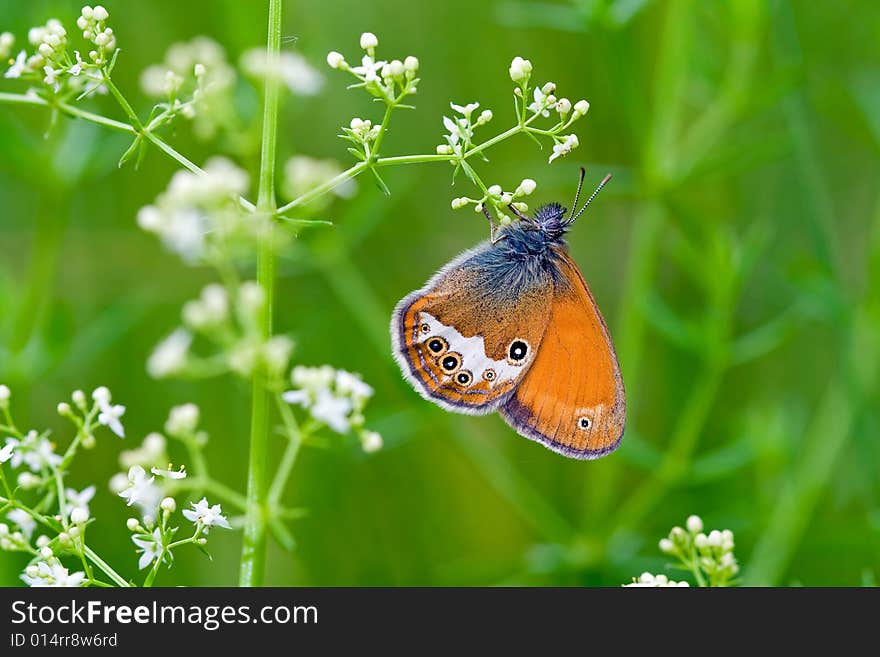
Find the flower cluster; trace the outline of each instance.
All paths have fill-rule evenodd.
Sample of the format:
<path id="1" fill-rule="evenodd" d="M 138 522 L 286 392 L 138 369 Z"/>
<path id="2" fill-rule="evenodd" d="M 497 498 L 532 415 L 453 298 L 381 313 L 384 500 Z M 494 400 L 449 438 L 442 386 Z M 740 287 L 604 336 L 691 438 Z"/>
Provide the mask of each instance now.
<path id="1" fill-rule="evenodd" d="M 269 381 L 279 380 L 286 372 L 293 349 L 293 342 L 288 336 L 278 335 L 263 339 L 257 323 L 267 303 L 263 289 L 253 281 L 240 284 L 233 292 L 232 299 L 224 286 L 216 284 L 206 285 L 198 299 L 185 303 L 182 313 L 183 327 L 177 328 L 155 348 L 147 363 L 148 372 L 157 379 L 174 375 L 205 376 L 214 375 L 223 371 L 231 371 L 245 378 L 260 370 Z M 194 336 L 200 336 L 218 348 L 216 355 L 205 358 L 193 354 L 190 349 Z"/>
<path id="2" fill-rule="evenodd" d="M 304 96 L 313 96 L 321 91 L 324 81 L 323 75 L 310 65 L 304 57 L 296 52 L 282 51 L 274 62 L 267 55 L 265 48 L 253 48 L 243 53 L 240 59 L 240 63 L 242 70 L 253 78 L 260 80 L 274 79 L 279 81 L 294 94 Z"/>
<path id="3" fill-rule="evenodd" d="M 648 572 L 643 572 L 638 579 L 634 578 L 632 583 L 623 585 L 626 587 L 646 587 L 650 588 L 657 587 L 690 587 L 687 581 L 677 581 L 668 579 L 664 574 L 654 575 Z"/>
<path id="4" fill-rule="evenodd" d="M 488 204 L 494 207 L 499 221 L 503 224 L 509 222 L 511 218 L 505 213 L 511 204 L 516 211 L 523 213 L 528 212 L 529 208 L 525 201 L 518 200 L 532 194 L 538 185 L 531 179 L 523 179 L 513 192 L 505 192 L 500 185 L 490 185 L 486 190 L 485 194 L 480 198 L 458 197 L 453 199 L 451 203 L 452 209 L 461 209 L 473 203 L 475 212 L 482 212 Z"/>
<path id="5" fill-rule="evenodd" d="M 39 558 L 27 566 L 21 578 L 29 587 L 83 587 L 86 577 L 85 572 L 79 571 L 72 573 L 55 557 L 50 548 L 45 547 L 40 550 Z"/>
<path id="6" fill-rule="evenodd" d="M 735 545 L 733 533 L 729 530 L 712 530 L 707 534 L 703 532 L 703 521 L 699 516 L 693 515 L 686 520 L 686 529 L 674 527 L 668 536 L 660 541 L 659 546 L 664 553 L 678 558 L 682 564 L 693 572 L 698 571 L 704 574 L 710 586 L 728 586 L 739 572 L 739 566 L 733 552 Z M 703 577 L 697 577 L 698 581 Z"/>
<path id="7" fill-rule="evenodd" d="M 390 104 L 398 104 L 405 96 L 417 93 L 419 61 L 415 56 L 408 56 L 402 61 L 398 59 L 390 60 L 377 60 L 375 51 L 379 40 L 374 33 L 366 32 L 361 35 L 360 48 L 365 51 L 359 66 L 350 66 L 342 54 L 334 51 L 327 54 L 327 63 L 332 68 L 349 72 L 358 80 L 351 88 L 364 88 L 369 94 Z"/>
<path id="8" fill-rule="evenodd" d="M 85 59 L 77 49 L 71 55 L 68 51 L 68 33 L 59 19 L 50 19 L 45 25 L 32 27 L 28 32 L 28 43 L 35 48 L 31 56 L 24 50 L 20 51 L 3 77 L 40 81 L 55 94 L 79 93 L 83 97 L 95 91 L 106 92 L 104 73 L 112 69 L 114 58 L 117 51 L 116 38 L 112 29 L 106 25 L 110 14 L 101 6 L 91 7 L 86 5 L 76 21 L 89 48 Z M 0 58 L 6 59 L 12 51 L 15 42 L 14 35 L 4 32 L 0 37 Z"/>
<path id="9" fill-rule="evenodd" d="M 360 48 L 365 51 L 359 66 L 351 66 L 339 52 L 334 51 L 327 54 L 327 63 L 332 68 L 348 72 L 358 80 L 348 88 L 362 88 L 369 94 L 386 105 L 386 119 L 380 124 L 375 124 L 370 120 L 358 118 L 352 119 L 348 127 L 342 127 L 343 134 L 339 136 L 355 145 L 350 150 L 357 158 L 365 162 L 369 161 L 375 156 L 391 110 L 398 108 L 410 108 L 402 102 L 406 97 L 417 93 L 419 61 L 415 56 L 408 56 L 403 59 L 377 60 L 375 51 L 378 45 L 378 39 L 374 33 L 366 32 L 361 35 Z"/>
<path id="10" fill-rule="evenodd" d="M 226 261 L 243 251 L 249 251 L 248 246 L 254 243 L 260 222 L 244 213 L 240 204 L 240 195 L 247 190 L 249 183 L 248 175 L 226 158 L 215 157 L 207 161 L 202 173 L 180 170 L 174 174 L 167 189 L 157 197 L 156 202 L 139 210 L 137 220 L 140 227 L 159 236 L 165 246 L 180 256 L 188 263 Z"/>
<path id="11" fill-rule="evenodd" d="M 359 375 L 342 370 L 337 370 L 328 365 L 318 367 L 297 366 L 293 369 L 291 377 L 294 388 L 282 394 L 284 401 L 304 407 L 316 422 L 340 434 L 345 434 L 353 430 L 360 439 L 362 447 L 366 452 L 376 451 L 382 447 L 382 440 L 379 434 L 364 427 L 365 421 L 363 412 L 367 402 L 373 394 L 373 389 L 361 379 Z"/>
<path id="12" fill-rule="evenodd" d="M 692 515 L 686 519 L 685 528 L 674 526 L 667 536 L 659 541 L 659 548 L 665 554 L 675 557 L 679 562 L 679 567 L 692 572 L 699 586 L 725 587 L 731 585 L 739 570 L 739 566 L 733 552 L 735 546 L 733 533 L 729 530 L 712 530 L 708 534 L 704 533 L 704 525 L 700 516 Z M 674 581 L 667 584 L 651 584 L 662 578 L 666 581 L 665 575 L 654 576 L 645 572 L 634 585 L 650 586 L 655 585 L 675 585 Z"/>
<path id="13" fill-rule="evenodd" d="M 477 101 L 464 105 L 450 104 L 451 108 L 457 115 L 452 118 L 443 116 L 443 124 L 449 134 L 445 135 L 446 144 L 438 145 L 436 149 L 437 154 L 446 155 L 454 154 L 460 157 L 473 146 L 472 141 L 475 128 L 486 125 L 493 119 L 493 112 L 487 108 L 475 116 L 475 111 L 481 106 Z"/>
<path id="14" fill-rule="evenodd" d="M 284 167 L 284 176 L 282 186 L 282 192 L 288 199 L 294 199 L 308 193 L 331 180 L 342 173 L 342 169 L 338 163 L 331 159 L 317 159 L 306 156 L 294 156 L 287 161 Z M 333 187 L 332 194 L 338 197 L 347 199 L 353 197 L 357 190 L 357 183 L 352 179 L 348 179 Z M 312 214 L 319 212 L 326 208 L 332 199 L 331 194 L 319 196 L 317 200 L 300 209 Z M 361 130 L 361 125 L 355 127 Z"/>
<path id="15" fill-rule="evenodd" d="M 153 129 L 179 115 L 193 120 L 195 134 L 202 139 L 212 138 L 220 130 L 235 125 L 234 105 L 232 97 L 236 81 L 236 71 L 228 62 L 225 51 L 218 43 L 207 37 L 199 36 L 188 42 L 176 43 L 169 47 L 161 64 L 151 65 L 142 72 L 140 80 L 142 90 L 150 97 L 163 100 L 156 107 L 162 111 L 161 120 L 152 122 Z"/>
<path id="16" fill-rule="evenodd" d="M 578 137 L 574 133 L 562 134 L 577 120 L 589 111 L 589 102 L 583 99 L 572 103 L 568 98 L 555 96 L 557 88 L 555 82 L 547 82 L 540 86 L 530 87 L 533 69 L 532 62 L 517 55 L 512 61 L 508 71 L 511 80 L 517 85 L 514 89 L 515 100 L 521 126 L 531 125 L 538 117 L 547 118 L 555 111 L 557 121 L 547 130 L 533 129 L 534 133 L 552 137 L 553 147 L 549 162 L 567 154 L 579 145 Z M 529 97 L 531 102 L 527 104 Z"/>

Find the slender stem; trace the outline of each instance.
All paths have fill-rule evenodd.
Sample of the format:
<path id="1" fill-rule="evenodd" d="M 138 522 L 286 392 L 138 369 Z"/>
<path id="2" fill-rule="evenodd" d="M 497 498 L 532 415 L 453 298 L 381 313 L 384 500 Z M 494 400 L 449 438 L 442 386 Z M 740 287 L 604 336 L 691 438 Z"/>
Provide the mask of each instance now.
<path id="1" fill-rule="evenodd" d="M 86 557 L 110 578 L 117 586 L 126 588 L 130 587 L 130 584 L 88 546 L 84 546 L 83 550 Z"/>
<path id="2" fill-rule="evenodd" d="M 289 440 L 269 492 L 268 500 L 270 505 L 274 506 L 278 504 L 296 461 L 300 448 L 305 437 L 304 433 L 300 428 L 292 411 L 287 403 L 283 401 L 279 394 L 275 394 L 275 400 L 287 432 Z"/>
<path id="3" fill-rule="evenodd" d="M 261 373 L 256 373 L 252 380 L 252 410 L 247 497 L 247 513 L 241 559 L 240 586 L 260 586 L 263 580 L 266 552 L 267 452 L 269 432 L 269 414 L 270 394 L 263 383 Z M 272 331 L 273 303 L 276 268 L 273 238 L 274 225 L 270 219 L 276 213 L 275 175 L 279 97 L 278 81 L 272 76 L 268 76 L 265 84 L 261 149 L 261 159 L 257 213 L 265 219 L 258 249 L 257 281 L 265 293 L 266 303 L 260 319 L 259 328 L 263 338 L 268 338 Z M 280 49 L 282 0 L 269 0 L 267 54 L 270 65 L 278 59 Z"/>
<path id="4" fill-rule="evenodd" d="M 104 82 L 111 94 L 126 114 L 137 132 L 142 132 L 143 128 L 142 124 L 137 114 L 113 82 L 105 71 L 103 75 Z"/>

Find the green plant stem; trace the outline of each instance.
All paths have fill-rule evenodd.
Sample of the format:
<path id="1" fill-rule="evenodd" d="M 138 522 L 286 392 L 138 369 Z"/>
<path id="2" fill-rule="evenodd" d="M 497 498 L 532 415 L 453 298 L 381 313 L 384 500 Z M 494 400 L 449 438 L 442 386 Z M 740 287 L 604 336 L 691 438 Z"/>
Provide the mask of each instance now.
<path id="1" fill-rule="evenodd" d="M 192 172 L 201 175 L 206 175 L 202 169 L 147 128 L 138 128 L 131 124 L 118 121 L 90 112 L 82 110 L 76 107 L 63 102 L 50 102 L 39 96 L 33 95 L 4 93 L 0 92 L 0 103 L 31 105 L 40 107 L 53 108 L 71 117 L 88 121 L 110 129 L 137 135 L 142 135 L 164 153 Z M 114 86 L 118 95 L 114 94 L 114 98 L 118 101 L 123 108 L 132 109 L 118 89 Z M 241 196 L 238 201 L 244 209 L 253 212 L 255 208 L 254 204 Z"/>
<path id="2" fill-rule="evenodd" d="M 275 394 L 275 401 L 286 430 L 289 441 L 282 458 L 269 492 L 268 499 L 270 506 L 277 506 L 280 500 L 297 458 L 300 448 L 305 437 L 289 405 L 281 398 L 280 394 Z"/>
<path id="3" fill-rule="evenodd" d="M 240 586 L 260 586 L 263 581 L 266 553 L 267 454 L 269 433 L 269 415 L 270 393 L 265 386 L 260 372 L 253 376 L 251 387 L 252 391 L 251 428 L 247 496 L 247 511 L 241 559 Z M 278 80 L 269 75 L 265 83 L 261 148 L 261 159 L 257 213 L 265 218 L 258 248 L 257 281 L 264 292 L 266 303 L 260 319 L 259 331 L 264 339 L 271 337 L 276 269 L 273 237 L 274 223 L 271 219 L 276 213 L 275 186 L 275 175 L 279 97 Z M 267 56 L 270 63 L 277 60 L 280 49 L 281 31 L 282 0 L 269 0 Z"/>

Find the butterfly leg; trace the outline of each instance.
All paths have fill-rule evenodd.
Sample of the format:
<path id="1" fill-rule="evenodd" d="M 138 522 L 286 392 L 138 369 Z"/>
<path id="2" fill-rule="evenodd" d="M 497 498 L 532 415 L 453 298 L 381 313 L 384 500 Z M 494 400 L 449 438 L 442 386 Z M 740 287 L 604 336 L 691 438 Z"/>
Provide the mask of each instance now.
<path id="1" fill-rule="evenodd" d="M 530 223 L 534 223 L 534 220 L 521 212 L 511 203 L 508 206 L 512 213 L 520 219 L 526 221 Z"/>
<path id="2" fill-rule="evenodd" d="M 489 223 L 490 227 L 490 242 L 494 245 L 506 236 L 502 235 L 496 238 L 496 226 L 494 222 L 488 209 L 484 203 L 482 206 L 482 210 L 484 215 L 487 219 Z"/>

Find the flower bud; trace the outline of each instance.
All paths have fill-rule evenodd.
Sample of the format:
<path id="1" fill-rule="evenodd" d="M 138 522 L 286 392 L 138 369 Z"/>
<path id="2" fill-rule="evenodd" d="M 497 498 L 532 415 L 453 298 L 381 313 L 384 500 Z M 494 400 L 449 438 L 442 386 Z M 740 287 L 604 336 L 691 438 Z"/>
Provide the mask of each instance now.
<path id="1" fill-rule="evenodd" d="M 564 116 L 568 115 L 572 108 L 572 105 L 569 99 L 565 98 L 560 98 L 556 103 L 556 109 L 560 116 Z"/>
<path id="2" fill-rule="evenodd" d="M 394 60 L 390 62 L 389 67 L 391 76 L 397 78 L 403 76 L 405 69 L 405 65 L 399 60 Z"/>
<path id="3" fill-rule="evenodd" d="M 72 414 L 72 410 L 69 404 L 65 402 L 57 404 L 57 411 L 59 415 L 64 416 L 69 416 Z"/>
<path id="4" fill-rule="evenodd" d="M 536 187 L 536 182 L 532 179 L 526 179 L 521 180 L 522 181 L 515 191 L 515 196 L 526 196 L 531 194 L 535 191 Z"/>
<path id="5" fill-rule="evenodd" d="M 85 393 L 81 390 L 75 390 L 72 394 L 72 399 L 75 405 L 80 409 L 85 410 L 86 406 L 86 398 Z"/>
<path id="6" fill-rule="evenodd" d="M 574 116 L 579 117 L 585 115 L 589 109 L 590 105 L 588 101 L 584 100 L 578 100 L 574 105 Z"/>
<path id="7" fill-rule="evenodd" d="M 548 95 L 553 93 L 556 89 L 556 84 L 552 82 L 548 82 L 543 85 L 541 90 L 544 95 Z"/>
<path id="8" fill-rule="evenodd" d="M 721 532 L 717 530 L 712 530 L 708 536 L 708 545 L 714 548 L 721 547 L 722 541 L 723 541 Z"/>
<path id="9" fill-rule="evenodd" d="M 93 18 L 97 21 L 106 21 L 109 17 L 109 13 L 103 6 L 99 5 L 93 8 Z"/>
<path id="10" fill-rule="evenodd" d="M 162 510 L 168 513 L 173 513 L 176 509 L 176 501 L 171 497 L 166 497 L 161 501 L 160 506 Z"/>
<path id="11" fill-rule="evenodd" d="M 326 60 L 328 65 L 329 66 L 334 69 L 341 69 L 347 66 L 344 56 L 340 52 L 332 51 L 327 54 Z"/>
<path id="12" fill-rule="evenodd" d="M 446 144 L 441 144 L 436 147 L 436 151 L 438 155 L 449 155 L 453 153 L 453 149 L 450 145 Z"/>
<path id="13" fill-rule="evenodd" d="M 413 74 L 418 70 L 419 66 L 419 60 L 414 56 L 407 56 L 404 61 L 404 67 L 407 72 Z"/>
<path id="14" fill-rule="evenodd" d="M 72 510 L 70 514 L 70 521 L 76 524 L 80 524 L 84 523 L 88 520 L 89 516 L 88 512 L 84 509 L 80 507 L 77 507 Z"/>
<path id="15" fill-rule="evenodd" d="M 490 186 L 487 191 L 488 195 L 492 197 L 500 197 L 501 193 L 502 193 L 502 189 L 500 185 L 495 184 Z"/>
<path id="16" fill-rule="evenodd" d="M 140 526 L 139 521 L 135 518 L 128 518 L 126 522 L 126 526 L 129 531 L 133 532 L 138 530 Z"/>
<path id="17" fill-rule="evenodd" d="M 509 68 L 509 74 L 512 81 L 518 83 L 528 78 L 532 70 L 532 65 L 530 61 L 518 56 L 513 59 Z"/>
<path id="18" fill-rule="evenodd" d="M 505 205 L 510 204 L 513 199 L 513 195 L 508 192 L 506 192 L 501 194 L 500 198 L 500 202 Z"/>
<path id="19" fill-rule="evenodd" d="M 36 540 L 36 544 L 38 548 L 42 548 L 49 545 L 51 540 L 48 536 L 44 535 L 40 535 Z"/>
<path id="20" fill-rule="evenodd" d="M 482 111 L 477 120 L 477 125 L 483 125 L 487 123 L 492 120 L 493 116 L 493 112 L 487 109 Z"/>
<path id="21" fill-rule="evenodd" d="M 676 550 L 675 546 L 671 540 L 667 538 L 659 540 L 659 548 L 663 553 L 668 554 L 675 554 Z"/>
<path id="22" fill-rule="evenodd" d="M 451 203 L 451 207 L 455 210 L 460 209 L 464 207 L 469 203 L 466 197 L 459 197 L 453 199 Z"/>
<path id="23" fill-rule="evenodd" d="M 49 559 L 53 557 L 53 553 L 52 549 L 48 546 L 43 546 L 40 550 L 40 555 L 45 559 Z"/>
<path id="24" fill-rule="evenodd" d="M 697 534 L 703 531 L 703 521 L 698 515 L 692 515 L 687 518 L 686 522 L 686 526 L 689 532 L 693 534 Z"/>
<path id="25" fill-rule="evenodd" d="M 11 392 L 7 385 L 0 384 L 0 404 L 5 404 L 11 398 Z"/>
<path id="26" fill-rule="evenodd" d="M 698 533 L 694 538 L 694 545 L 699 549 L 703 549 L 707 548 L 709 544 L 707 536 L 703 533 Z"/>
<path id="27" fill-rule="evenodd" d="M 375 34 L 370 32 L 366 32 L 361 35 L 360 40 L 360 47 L 365 50 L 370 50 L 378 46 L 378 40 Z"/>

